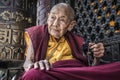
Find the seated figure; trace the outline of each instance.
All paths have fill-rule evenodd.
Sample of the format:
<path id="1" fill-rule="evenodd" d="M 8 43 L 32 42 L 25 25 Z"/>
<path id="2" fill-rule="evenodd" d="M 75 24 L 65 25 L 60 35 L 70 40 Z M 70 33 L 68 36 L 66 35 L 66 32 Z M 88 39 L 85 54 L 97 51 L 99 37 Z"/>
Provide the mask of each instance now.
<path id="1" fill-rule="evenodd" d="M 82 47 L 84 43 L 84 39 L 76 34 L 71 32 L 71 31 L 76 23 L 76 22 L 74 19 L 74 10 L 68 4 L 64 3 L 59 3 L 54 6 L 48 14 L 47 24 L 46 25 L 34 26 L 30 28 L 26 29 L 25 33 L 25 37 L 27 46 L 25 56 L 26 54 L 26 59 L 24 65 L 25 72 L 22 77 L 21 80 L 120 80 L 120 63 L 118 62 L 111 63 L 102 65 L 92 66 L 91 67 L 88 65 L 88 61 L 86 55 L 83 54 L 83 52 Z M 101 58 L 103 55 L 104 57 L 104 47 L 102 43 L 89 43 L 88 45 L 92 52 L 94 57 L 97 58 Z"/>

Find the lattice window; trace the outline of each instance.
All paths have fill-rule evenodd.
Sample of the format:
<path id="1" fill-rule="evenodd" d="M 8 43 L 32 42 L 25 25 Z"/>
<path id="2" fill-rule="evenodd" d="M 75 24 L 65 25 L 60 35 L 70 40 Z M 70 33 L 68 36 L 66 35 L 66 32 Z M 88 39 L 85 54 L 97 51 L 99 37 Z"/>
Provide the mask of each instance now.
<path id="1" fill-rule="evenodd" d="M 75 0 L 75 7 L 74 5 L 76 15 L 77 25 L 75 27 L 74 32 L 84 37 L 86 42 L 95 42 L 95 43 L 99 42 L 103 42 L 105 45 L 106 49 L 106 53 L 104 58 L 103 59 L 104 62 L 108 62 L 120 61 L 120 0 Z"/>

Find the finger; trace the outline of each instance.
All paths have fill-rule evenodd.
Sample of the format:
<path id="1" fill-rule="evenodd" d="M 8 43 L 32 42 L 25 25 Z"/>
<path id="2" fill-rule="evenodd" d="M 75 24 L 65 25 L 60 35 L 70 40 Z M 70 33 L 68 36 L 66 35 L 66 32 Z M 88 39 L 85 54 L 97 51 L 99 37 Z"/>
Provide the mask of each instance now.
<path id="1" fill-rule="evenodd" d="M 41 60 L 40 62 L 39 60 L 39 65 L 41 70 L 44 70 L 45 68 L 43 62 L 43 60 Z"/>
<path id="2" fill-rule="evenodd" d="M 99 58 L 104 56 L 104 54 L 100 54 L 98 55 L 94 55 L 94 57 Z"/>
<path id="3" fill-rule="evenodd" d="M 44 60 L 44 63 L 47 71 L 48 70 L 50 69 L 50 65 L 48 61 L 46 60 Z"/>
<path id="4" fill-rule="evenodd" d="M 104 56 L 103 52 L 102 51 L 100 52 L 94 52 L 94 57 L 100 57 Z"/>
<path id="5" fill-rule="evenodd" d="M 38 69 L 39 67 L 38 62 L 35 62 L 34 65 L 34 69 Z"/>
<path id="6" fill-rule="evenodd" d="M 92 52 L 99 52 L 104 51 L 104 48 L 94 48 L 93 47 Z"/>
<path id="7" fill-rule="evenodd" d="M 27 70 L 29 70 L 35 66 L 33 64 L 29 64 Z"/>
<path id="8" fill-rule="evenodd" d="M 89 47 L 91 47 L 92 46 L 96 44 L 94 43 L 89 43 Z"/>
<path id="9" fill-rule="evenodd" d="M 103 44 L 97 44 L 92 46 L 93 49 L 92 50 L 93 52 L 97 52 L 104 51 L 104 47 Z"/>
<path id="10" fill-rule="evenodd" d="M 100 50 L 104 50 L 104 47 L 102 43 L 97 43 L 99 44 L 95 44 L 90 47 L 92 49 L 94 49 L 94 51 Z"/>
<path id="11" fill-rule="evenodd" d="M 96 44 L 92 45 L 91 44 L 90 49 L 98 48 L 98 45 Z"/>
<path id="12" fill-rule="evenodd" d="M 103 43 L 98 43 L 99 50 L 100 49 L 104 49 L 104 47 Z"/>
<path id="13" fill-rule="evenodd" d="M 96 44 L 91 42 L 90 41 L 89 46 Z"/>
<path id="14" fill-rule="evenodd" d="M 104 48 L 104 47 L 103 43 L 97 43 L 95 47 L 100 48 Z"/>

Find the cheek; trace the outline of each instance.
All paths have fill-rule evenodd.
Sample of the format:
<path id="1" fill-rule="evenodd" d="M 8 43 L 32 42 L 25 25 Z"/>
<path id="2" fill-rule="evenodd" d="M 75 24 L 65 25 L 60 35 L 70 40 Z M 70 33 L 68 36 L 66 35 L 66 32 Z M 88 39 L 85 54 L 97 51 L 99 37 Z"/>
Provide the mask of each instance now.
<path id="1" fill-rule="evenodd" d="M 61 29 L 61 34 L 63 35 L 67 32 L 67 28 L 63 28 L 65 29 Z"/>
<path id="2" fill-rule="evenodd" d="M 53 21 L 49 19 L 47 21 L 48 26 L 49 25 L 53 24 Z"/>

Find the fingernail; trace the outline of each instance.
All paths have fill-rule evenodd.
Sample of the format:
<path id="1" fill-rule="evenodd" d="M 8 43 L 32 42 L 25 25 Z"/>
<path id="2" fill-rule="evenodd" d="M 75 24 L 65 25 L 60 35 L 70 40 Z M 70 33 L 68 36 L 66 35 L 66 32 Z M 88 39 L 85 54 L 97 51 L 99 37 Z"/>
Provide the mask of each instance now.
<path id="1" fill-rule="evenodd" d="M 44 67 L 39 68 L 42 70 L 44 70 Z"/>
<path id="2" fill-rule="evenodd" d="M 49 70 L 49 68 L 46 68 L 46 70 Z"/>

